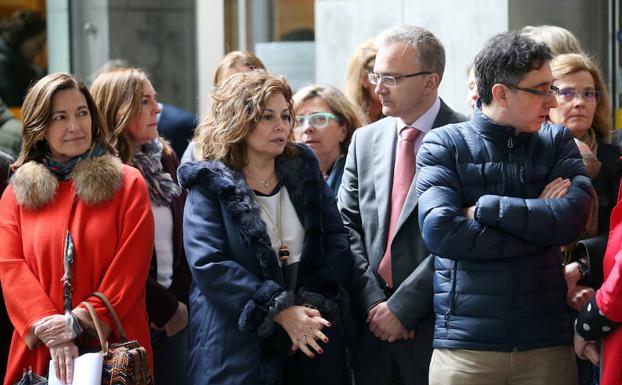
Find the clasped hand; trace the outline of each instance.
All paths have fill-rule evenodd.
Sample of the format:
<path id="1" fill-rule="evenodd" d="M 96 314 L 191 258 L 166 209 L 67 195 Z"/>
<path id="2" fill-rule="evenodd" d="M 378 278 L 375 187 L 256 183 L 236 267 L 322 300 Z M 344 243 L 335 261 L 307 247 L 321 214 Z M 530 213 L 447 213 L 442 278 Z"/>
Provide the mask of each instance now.
<path id="1" fill-rule="evenodd" d="M 70 334 L 66 334 L 66 325 L 65 316 L 61 314 L 55 314 L 42 318 L 33 325 L 34 329 L 34 334 L 49 348 L 53 346 L 73 340 L 76 336 L 74 329 L 72 327 Z"/>
<path id="2" fill-rule="evenodd" d="M 168 337 L 172 337 L 180 332 L 185 329 L 188 324 L 188 310 L 186 305 L 182 302 L 178 300 L 178 307 L 169 320 L 165 323 L 163 327 L 158 327 L 155 323 L 151 322 L 150 326 L 154 329 L 164 331 Z"/>
<path id="3" fill-rule="evenodd" d="M 567 304 L 576 311 L 580 311 L 595 294 L 595 291 L 589 287 L 578 285 L 576 284 L 582 277 L 579 267 L 578 262 L 573 262 L 564 266 L 564 276 L 567 286 Z"/>
<path id="4" fill-rule="evenodd" d="M 328 339 L 321 330 L 325 327 L 330 327 L 331 323 L 322 317 L 319 311 L 315 309 L 298 305 L 294 305 L 283 310 L 274 317 L 274 321 L 281 325 L 288 334 L 292 342 L 292 350 L 300 349 L 304 354 L 310 358 L 316 357 L 311 348 L 317 353 L 322 354 L 324 350 L 318 345 L 318 340 L 328 343 Z"/>
<path id="5" fill-rule="evenodd" d="M 574 341 L 574 349 L 576 354 L 580 359 L 585 360 L 589 360 L 593 365 L 598 366 L 600 359 L 598 349 L 596 342 L 592 341 L 588 341 L 582 338 L 579 334 L 575 332 Z"/>
<path id="6" fill-rule="evenodd" d="M 391 343 L 399 339 L 404 339 L 406 340 L 415 338 L 415 330 L 408 331 L 402 324 L 389 308 L 386 302 L 380 302 L 371 308 L 368 313 L 367 321 L 369 325 L 369 330 L 377 337 L 384 341 L 387 341 Z"/>

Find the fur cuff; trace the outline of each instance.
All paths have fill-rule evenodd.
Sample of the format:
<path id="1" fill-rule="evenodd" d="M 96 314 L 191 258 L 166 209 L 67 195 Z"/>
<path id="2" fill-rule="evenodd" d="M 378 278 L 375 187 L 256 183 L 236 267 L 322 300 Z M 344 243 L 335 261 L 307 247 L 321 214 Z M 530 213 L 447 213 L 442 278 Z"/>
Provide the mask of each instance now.
<path id="1" fill-rule="evenodd" d="M 271 328 L 266 322 L 273 322 L 272 319 L 277 313 L 293 303 L 287 303 L 287 297 L 282 295 L 285 292 L 283 288 L 275 282 L 268 280 L 261 285 L 251 300 L 246 303 L 238 321 L 238 328 L 244 332 L 256 333 L 261 337 L 267 337 L 274 331 L 274 324 Z"/>

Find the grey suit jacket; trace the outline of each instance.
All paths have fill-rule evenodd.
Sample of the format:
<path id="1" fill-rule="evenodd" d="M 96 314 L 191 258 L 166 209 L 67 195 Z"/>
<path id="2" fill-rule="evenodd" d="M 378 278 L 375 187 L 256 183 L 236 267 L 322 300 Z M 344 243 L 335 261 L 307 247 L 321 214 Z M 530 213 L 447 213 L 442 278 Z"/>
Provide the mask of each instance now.
<path id="1" fill-rule="evenodd" d="M 352 282 L 352 296 L 359 310 L 365 315 L 372 305 L 387 298 L 376 275 L 386 247 L 390 206 L 390 199 L 397 139 L 396 118 L 387 117 L 379 121 L 356 130 L 349 147 L 341 187 L 338 194 L 339 206 L 345 226 L 350 232 L 351 247 L 355 261 Z M 421 237 L 418 221 L 415 184 L 413 180 L 397 225 L 396 233 L 392 245 L 392 271 L 395 291 L 386 304 L 408 330 L 414 330 L 419 322 L 433 311 L 432 301 L 433 297 L 432 279 L 434 271 L 433 261 Z M 441 99 L 441 107 L 432 128 L 467 120 L 464 116 L 453 111 Z"/>

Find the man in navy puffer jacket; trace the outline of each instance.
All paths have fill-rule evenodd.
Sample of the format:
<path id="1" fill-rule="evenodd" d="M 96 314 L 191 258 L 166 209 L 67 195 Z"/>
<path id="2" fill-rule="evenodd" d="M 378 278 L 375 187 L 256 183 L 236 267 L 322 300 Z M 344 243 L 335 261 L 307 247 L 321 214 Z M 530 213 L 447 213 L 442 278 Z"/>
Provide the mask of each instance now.
<path id="1" fill-rule="evenodd" d="M 565 127 L 544 123 L 550 108 L 556 107 L 555 90 L 549 62 L 552 56 L 548 47 L 512 32 L 493 37 L 475 58 L 475 71 L 480 101 L 470 121 L 446 126 L 432 131 L 426 136 L 417 158 L 417 193 L 419 197 L 419 219 L 424 241 L 435 257 L 434 306 L 436 313 L 433 356 L 430 371 L 430 384 L 577 384 L 575 359 L 571 347 L 571 327 L 566 308 L 566 290 L 559 247 L 576 240 L 585 225 L 591 205 L 590 182 L 571 134 Z"/>

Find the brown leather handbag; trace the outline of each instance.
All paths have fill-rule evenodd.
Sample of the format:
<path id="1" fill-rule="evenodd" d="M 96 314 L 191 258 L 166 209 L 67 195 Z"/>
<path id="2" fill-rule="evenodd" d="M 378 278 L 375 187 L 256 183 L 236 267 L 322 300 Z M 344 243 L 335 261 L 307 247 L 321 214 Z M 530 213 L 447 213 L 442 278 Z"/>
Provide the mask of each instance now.
<path id="1" fill-rule="evenodd" d="M 109 344 L 105 337 L 103 332 L 102 323 L 91 304 L 87 302 L 83 302 L 91 317 L 95 326 L 102 349 L 104 359 L 101 385 L 152 385 L 153 383 L 151 372 L 148 366 L 148 358 L 146 349 L 140 346 L 137 340 L 128 341 L 123 327 L 117 315 L 107 297 L 102 293 L 94 291 L 93 295 L 102 300 L 113 320 L 121 340 L 121 343 L 113 343 Z"/>

